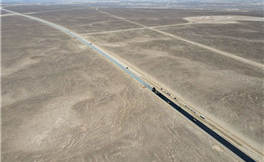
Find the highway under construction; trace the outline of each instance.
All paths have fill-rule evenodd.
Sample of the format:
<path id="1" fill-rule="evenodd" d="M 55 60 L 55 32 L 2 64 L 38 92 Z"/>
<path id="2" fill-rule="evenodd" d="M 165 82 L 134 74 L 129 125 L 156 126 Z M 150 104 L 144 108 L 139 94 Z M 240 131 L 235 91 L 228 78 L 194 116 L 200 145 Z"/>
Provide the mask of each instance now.
<path id="1" fill-rule="evenodd" d="M 186 104 L 184 104 L 177 98 L 171 93 L 167 91 L 165 94 L 161 89 L 166 89 L 156 84 L 155 85 L 155 81 L 150 79 L 137 69 L 133 68 L 133 64 L 132 66 L 118 57 L 111 54 L 106 51 L 93 43 L 83 38 L 77 34 L 63 27 L 51 22 L 37 18 L 32 16 L 26 15 L 8 10 L 2 9 L 4 11 L 14 14 L 26 17 L 34 20 L 39 21 L 54 28 L 58 29 L 77 39 L 91 48 L 98 53 L 107 60 L 114 64 L 115 66 L 119 68 L 127 74 L 134 79 L 145 88 L 150 91 L 154 93 L 157 97 L 167 103 L 181 114 L 187 119 L 200 128 L 216 140 L 235 154 L 242 159 L 246 161 L 256 161 L 246 153 L 236 146 L 236 141 L 233 141 L 229 138 L 215 131 L 206 124 L 207 119 L 204 115 L 197 112 L 192 109 Z M 191 109 L 193 113 L 189 113 L 187 109 Z"/>

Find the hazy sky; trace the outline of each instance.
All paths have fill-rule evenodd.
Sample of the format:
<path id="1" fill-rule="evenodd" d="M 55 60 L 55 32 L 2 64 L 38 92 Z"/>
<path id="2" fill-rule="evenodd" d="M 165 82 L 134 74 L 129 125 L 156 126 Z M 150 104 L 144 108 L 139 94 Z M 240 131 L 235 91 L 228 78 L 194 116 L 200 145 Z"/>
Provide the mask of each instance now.
<path id="1" fill-rule="evenodd" d="M 28 3 L 32 2 L 43 3 L 60 3 L 71 2 L 75 2 L 82 1 L 80 2 L 89 1 L 124 1 L 135 1 L 144 2 L 148 1 L 165 2 L 183 2 L 215 2 L 228 2 L 232 1 L 236 2 L 241 1 L 248 2 L 252 1 L 253 2 L 261 2 L 264 0 L 2 0 L 2 3 L 12 3 L 19 2 Z"/>
<path id="2" fill-rule="evenodd" d="M 173 1 L 199 1 L 204 2 L 208 1 L 206 2 L 223 1 L 263 1 L 261 0 L 2 0 L 2 2 L 15 2 L 13 1 L 22 2 L 34 2 L 32 1 L 41 2 L 50 2 L 65 1 L 70 1 L 68 2 L 75 1 L 166 1 L 164 2 Z"/>

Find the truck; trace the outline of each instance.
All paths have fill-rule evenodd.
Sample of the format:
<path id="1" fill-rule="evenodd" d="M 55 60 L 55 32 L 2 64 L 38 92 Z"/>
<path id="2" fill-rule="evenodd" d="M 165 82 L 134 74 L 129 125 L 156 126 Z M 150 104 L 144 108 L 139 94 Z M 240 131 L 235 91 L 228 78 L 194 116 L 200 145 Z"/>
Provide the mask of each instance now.
<path id="1" fill-rule="evenodd" d="M 204 119 L 206 118 L 202 115 L 199 116 L 203 119 Z"/>

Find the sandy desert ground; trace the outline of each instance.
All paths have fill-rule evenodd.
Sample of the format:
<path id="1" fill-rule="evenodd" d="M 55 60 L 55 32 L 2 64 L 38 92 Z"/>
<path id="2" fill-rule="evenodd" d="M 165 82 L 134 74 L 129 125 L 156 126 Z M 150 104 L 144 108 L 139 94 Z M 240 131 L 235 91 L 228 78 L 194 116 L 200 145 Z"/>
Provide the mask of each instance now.
<path id="1" fill-rule="evenodd" d="M 255 143 L 250 140 L 254 140 L 256 145 L 261 149 L 263 141 L 263 111 L 262 106 L 263 100 L 263 88 L 262 71 L 226 58 L 225 57 L 173 39 L 162 36 L 152 32 L 144 31 L 130 31 L 125 33 L 116 33 L 87 36 L 88 39 L 97 40 L 96 43 L 101 43 L 103 47 L 123 58 L 149 74 L 157 80 L 170 88 L 178 96 L 183 99 L 193 107 L 206 114 L 226 127 L 228 126 L 232 127 L 233 132 L 237 131 L 242 133 L 248 138 L 251 143 Z M 149 35 L 153 36 L 151 39 Z"/>
<path id="2" fill-rule="evenodd" d="M 245 19 L 249 17 L 234 17 L 234 19 L 239 18 L 239 21 L 229 20 L 224 19 L 223 20 L 217 20 L 220 16 L 216 17 L 216 21 L 212 20 L 212 22 L 207 20 L 199 21 L 194 20 L 194 21 L 190 20 L 190 21 L 196 23 L 191 25 L 183 25 L 183 26 L 160 28 L 161 30 L 192 40 L 221 50 L 226 51 L 241 57 L 257 62 L 263 63 L 263 47 L 264 43 L 263 36 L 263 30 L 264 24 L 261 18 L 252 18 L 251 20 Z M 210 24 L 203 24 L 208 23 Z"/>
<path id="3" fill-rule="evenodd" d="M 48 20 L 52 22 L 55 22 L 65 27 L 78 33 L 84 34 L 87 33 L 104 31 L 113 30 L 117 30 L 135 28 L 139 26 L 133 24 L 116 19 L 108 15 L 101 13 L 100 13 L 94 9 L 90 9 L 88 8 L 86 9 L 67 11 L 55 12 L 41 13 L 33 14 L 32 16 L 40 17 L 40 18 Z M 73 19 L 71 18 L 76 17 Z"/>
<path id="4" fill-rule="evenodd" d="M 71 6 L 67 5 L 24 5 L 20 4 L 22 5 L 14 5 L 4 6 L 4 7 L 9 9 L 10 10 L 15 11 L 21 13 L 26 13 L 37 12 L 41 12 L 54 11 L 65 10 L 78 9 L 82 7 L 84 5 L 69 5 Z M 86 8 L 90 6 L 85 6 Z"/>
<path id="5" fill-rule="evenodd" d="M 180 115 L 173 109 L 143 88 L 128 76 L 85 46 L 61 32 L 38 22 L 17 16 L 2 17 L 2 117 L 1 161 L 6 162 L 23 161 L 27 162 L 46 161 L 154 161 L 227 161 L 235 161 L 239 160 L 229 151 L 225 149 L 214 140 Z"/>
<path id="6" fill-rule="evenodd" d="M 133 25 L 140 23 L 135 30 L 130 29 L 116 30 L 115 26 L 111 27 L 107 26 L 99 29 L 95 27 L 93 28 L 98 31 L 92 34 L 93 26 L 90 26 L 86 34 L 81 32 L 86 38 L 126 60 L 158 81 L 169 88 L 173 93 L 181 98 L 195 108 L 217 123 L 262 152 L 263 152 L 263 117 L 264 113 L 263 106 L 263 73 L 262 69 L 255 67 L 208 50 L 151 30 L 145 28 L 144 26 L 158 26 L 158 30 L 165 31 L 190 40 L 199 42 L 222 51 L 227 52 L 234 56 L 238 56 L 247 60 L 252 61 L 258 64 L 263 62 L 263 55 L 262 51 L 263 43 L 261 26 L 263 26 L 263 21 L 259 21 L 260 13 L 256 12 L 227 12 L 199 11 L 140 9 L 100 9 L 103 11 L 126 19 L 122 23 L 129 23 Z M 228 15 L 256 17 L 257 21 L 239 21 L 239 23 L 217 24 L 190 24 L 182 18 L 203 15 L 211 16 Z M 35 14 L 35 16 L 63 25 L 75 31 L 79 31 L 79 24 L 75 24 L 76 19 L 67 19 L 67 25 L 61 17 L 58 21 L 53 16 L 53 12 L 42 14 Z M 90 10 L 86 12 L 76 17 L 89 17 Z M 72 14 L 65 11 L 62 17 L 66 17 Z M 87 23 L 89 26 L 89 20 L 84 20 L 81 24 Z M 111 17 L 117 20 L 124 20 L 117 17 Z M 167 27 L 159 27 L 167 24 Z M 102 12 L 96 13 L 101 16 Z M 187 25 L 182 25 L 182 23 L 187 23 Z"/>
<path id="7" fill-rule="evenodd" d="M 148 29 L 136 29 L 143 27 L 139 24 L 134 31 L 131 29 L 117 31 L 115 27 L 106 26 L 98 31 L 105 32 L 101 34 L 91 33 L 83 34 L 87 39 L 93 41 L 102 47 L 126 60 L 153 77 L 183 99 L 192 106 L 215 121 L 221 126 L 229 130 L 233 134 L 242 139 L 261 152 L 263 152 L 263 117 L 264 113 L 263 108 L 263 73 L 262 69 L 244 63 L 221 55 L 217 52 L 213 52 Z M 140 23 L 144 26 L 151 26 L 170 25 L 175 24 L 175 26 L 161 27 L 156 29 L 174 34 L 190 40 L 199 42 L 209 46 L 254 62 L 257 64 L 263 62 L 263 55 L 262 51 L 263 43 L 261 26 L 263 26 L 263 21 L 259 21 L 260 14 L 257 12 L 218 12 L 161 10 L 125 9 L 109 9 L 101 10 L 129 20 L 121 23 L 128 23 L 132 21 L 131 26 Z M 229 24 L 201 24 L 190 24 L 186 21 L 187 25 L 182 25 L 184 17 L 189 17 L 194 16 L 203 16 L 207 15 L 211 16 L 228 15 L 257 17 L 258 21 L 239 21 L 239 23 Z M 47 13 L 43 14 L 36 14 L 35 16 L 60 24 L 77 31 L 78 24 L 72 23 L 64 24 L 62 19 L 56 21 L 51 15 L 54 13 Z M 117 20 L 123 20 L 116 17 L 111 17 Z M 62 17 L 66 17 L 66 11 Z M 86 20 L 80 23 L 90 22 Z M 102 11 L 96 14 L 101 15 Z M 88 11 L 84 14 L 89 15 Z M 92 32 L 93 27 L 89 28 Z M 215 31 L 213 27 L 217 27 Z M 141 14 L 143 18 L 139 17 Z M 191 32 L 188 31 L 189 27 Z"/>

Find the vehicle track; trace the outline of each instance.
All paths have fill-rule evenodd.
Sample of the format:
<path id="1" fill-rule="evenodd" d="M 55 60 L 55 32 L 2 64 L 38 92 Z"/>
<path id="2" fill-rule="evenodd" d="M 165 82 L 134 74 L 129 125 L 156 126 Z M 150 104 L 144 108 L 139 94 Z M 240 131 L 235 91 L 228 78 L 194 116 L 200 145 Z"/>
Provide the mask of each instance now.
<path id="1" fill-rule="evenodd" d="M 179 40 L 205 49 L 221 55 L 228 57 L 240 62 L 253 66 L 257 68 L 264 69 L 264 65 L 260 63 L 255 62 L 244 58 L 231 53 L 226 52 L 215 48 L 198 43 L 172 34 L 159 30 L 153 27 L 149 27 L 139 23 L 126 19 L 122 17 L 117 16 L 101 10 L 100 11 L 97 7 L 96 9 L 97 11 L 105 14 L 115 18 L 118 19 L 134 24 L 142 27 L 146 29 L 148 29 L 156 32 L 173 38 Z"/>
<path id="2" fill-rule="evenodd" d="M 53 27 L 58 29 L 76 38 L 80 41 L 86 44 L 96 51 L 97 52 L 101 54 L 109 61 L 111 61 L 121 69 L 126 72 L 130 75 L 140 83 L 144 85 L 149 89 L 151 90 L 152 89 L 150 85 L 144 81 L 139 77 L 132 72 L 126 69 L 120 62 L 120 60 L 115 60 L 118 58 L 113 59 L 112 57 L 114 56 L 108 56 L 108 54 L 103 53 L 106 52 L 95 45 L 93 45 L 89 42 L 76 34 L 58 25 L 45 20 L 40 19 L 35 17 L 22 14 L 8 10 L 4 9 L 1 9 L 8 12 L 9 12 L 25 17 L 38 21 Z M 204 129 L 206 132 L 216 139 L 211 133 L 213 132 L 214 135 L 217 135 L 218 138 L 221 137 L 221 140 L 222 139 L 227 142 L 227 144 L 232 146 L 232 148 L 234 148 L 240 152 L 241 152 L 240 150 L 235 147 L 230 143 L 226 141 L 223 137 L 220 136 L 215 132 L 211 130 L 211 129 L 207 127 L 207 131 L 208 129 L 212 132 L 210 133 L 208 132 Z M 181 108 L 169 99 L 163 95 L 161 94 L 164 97 L 158 96 L 162 99 L 167 102 L 167 100 L 169 104 L 175 108 L 176 107 Z M 242 152 L 243 153 L 243 156 L 239 156 L 243 159 L 248 159 L 251 161 L 255 161 Z M 188 113 L 187 114 L 188 116 L 192 118 L 194 117 Z M 196 119 L 197 122 L 204 125 L 203 123 Z M 186 111 L 182 111 L 186 114 Z M 197 125 L 200 127 L 197 123 L 196 125 Z M 231 149 L 231 151 L 235 152 Z M 185 116 L 187 116 L 186 115 L 182 114 Z M 240 154 L 235 153 L 238 155 Z M 179 112 L 183 113 L 180 111 L 179 111 Z"/>
<path id="3" fill-rule="evenodd" d="M 120 32 L 131 31 L 140 30 L 147 29 L 144 27 L 141 27 L 137 28 L 124 29 L 116 30 L 106 31 L 98 32 L 94 32 L 82 34 L 83 35 L 89 35 L 102 34 L 115 33 Z M 180 26 L 191 24 L 192 23 L 183 23 L 181 24 L 173 24 L 167 25 L 151 26 L 147 28 L 155 28 L 165 27 Z"/>
<path id="4" fill-rule="evenodd" d="M 159 82 L 154 78 L 146 73 L 143 72 L 139 70 L 139 69 L 117 55 L 108 50 L 103 47 L 99 46 L 102 49 L 116 58 L 122 62 L 130 68 L 130 70 L 133 70 L 133 74 L 134 73 L 139 76 L 144 80 L 152 85 L 152 86 L 161 88 L 161 87 L 167 92 L 173 92 L 172 90 L 166 87 L 166 86 Z M 241 143 L 243 143 L 243 146 L 246 146 L 253 150 L 260 155 L 263 156 L 263 154 L 248 143 L 243 140 L 230 132 L 226 129 L 219 125 L 208 117 L 206 117 L 207 122 L 208 125 L 216 130 L 229 139 L 238 145 L 241 146 L 240 142 Z M 198 114 L 203 114 L 196 109 L 187 104 L 187 103 L 178 96 L 171 93 L 173 96 L 177 98 L 178 102 L 177 104 L 178 104 L 182 107 L 184 107 L 184 105 L 188 105 L 191 109 L 195 110 Z"/>

